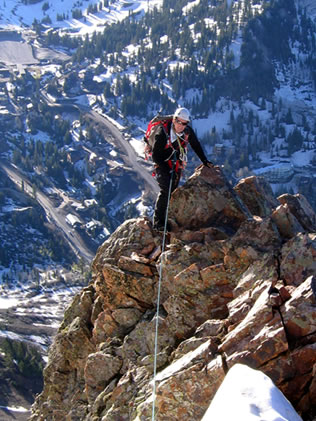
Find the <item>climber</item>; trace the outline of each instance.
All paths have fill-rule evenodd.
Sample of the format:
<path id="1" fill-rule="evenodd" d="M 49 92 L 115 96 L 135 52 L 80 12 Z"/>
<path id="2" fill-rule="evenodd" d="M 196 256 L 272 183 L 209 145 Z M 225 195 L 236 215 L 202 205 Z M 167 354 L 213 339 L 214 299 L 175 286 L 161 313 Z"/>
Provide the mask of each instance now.
<path id="1" fill-rule="evenodd" d="M 160 231 L 164 229 L 165 223 L 166 210 L 168 205 L 168 194 L 171 182 L 171 192 L 177 188 L 180 180 L 182 170 L 185 166 L 187 159 L 187 145 L 189 143 L 194 151 L 205 166 L 213 167 L 213 165 L 206 157 L 195 133 L 189 123 L 191 119 L 189 111 L 185 108 L 181 107 L 176 110 L 167 126 L 160 125 L 155 135 L 155 139 L 152 150 L 152 158 L 155 164 L 155 174 L 160 190 L 156 202 L 153 220 L 153 228 Z"/>

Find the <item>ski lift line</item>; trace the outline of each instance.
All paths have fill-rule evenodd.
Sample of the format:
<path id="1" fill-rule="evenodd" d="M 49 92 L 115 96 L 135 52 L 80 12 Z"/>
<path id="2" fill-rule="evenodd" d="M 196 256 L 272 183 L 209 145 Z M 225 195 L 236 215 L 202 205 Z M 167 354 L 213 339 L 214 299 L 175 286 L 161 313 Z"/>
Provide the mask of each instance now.
<path id="1" fill-rule="evenodd" d="M 155 330 L 155 335 L 154 358 L 154 365 L 153 378 L 152 409 L 152 421 L 155 421 L 155 413 L 156 391 L 156 384 L 157 364 L 158 342 L 159 315 L 160 298 L 161 292 L 162 271 L 164 255 L 166 235 L 167 230 L 168 218 L 169 205 L 173 180 L 174 171 L 175 167 L 176 159 L 174 154 L 173 164 L 172 167 L 170 180 L 168 194 L 168 198 L 165 219 L 162 244 L 161 259 L 159 271 L 159 276 L 157 296 L 157 304 Z"/>

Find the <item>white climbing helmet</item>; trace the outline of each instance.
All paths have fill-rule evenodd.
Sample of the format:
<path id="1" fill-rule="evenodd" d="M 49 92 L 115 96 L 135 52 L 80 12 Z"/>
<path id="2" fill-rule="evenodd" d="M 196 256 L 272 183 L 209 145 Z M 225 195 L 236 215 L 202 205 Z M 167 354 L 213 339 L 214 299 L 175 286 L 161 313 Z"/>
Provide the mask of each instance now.
<path id="1" fill-rule="evenodd" d="M 181 107 L 177 109 L 174 114 L 174 118 L 178 117 L 183 120 L 186 121 L 190 121 L 191 118 L 189 110 L 183 107 Z"/>

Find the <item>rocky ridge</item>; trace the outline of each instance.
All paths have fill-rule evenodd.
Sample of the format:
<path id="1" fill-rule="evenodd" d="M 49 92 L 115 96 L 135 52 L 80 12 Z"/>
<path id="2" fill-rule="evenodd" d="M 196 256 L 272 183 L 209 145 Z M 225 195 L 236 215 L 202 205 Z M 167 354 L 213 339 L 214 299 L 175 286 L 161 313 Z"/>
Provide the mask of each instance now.
<path id="1" fill-rule="evenodd" d="M 207 168 L 202 166 L 172 195 L 169 216 L 172 227 L 165 252 L 161 254 L 162 235 L 153 231 L 150 221 L 145 218 L 131 219 L 122 224 L 98 250 L 92 265 L 93 277 L 89 285 L 77 295 L 65 313 L 64 319 L 50 349 L 48 363 L 44 371 L 44 389 L 33 404 L 31 421 L 52 420 L 114 421 L 151 419 L 157 293 L 160 261 L 162 266 L 156 385 L 156 419 L 166 421 L 171 419 L 198 420 L 202 418 L 229 368 L 239 362 L 260 370 L 270 377 L 289 400 L 304 420 L 313 420 L 316 416 L 313 404 L 316 400 L 316 303 L 315 299 L 316 265 L 316 215 L 304 196 L 284 194 L 275 200 L 270 187 L 263 178 L 251 177 L 241 180 L 234 188 L 228 183 L 219 167 Z"/>

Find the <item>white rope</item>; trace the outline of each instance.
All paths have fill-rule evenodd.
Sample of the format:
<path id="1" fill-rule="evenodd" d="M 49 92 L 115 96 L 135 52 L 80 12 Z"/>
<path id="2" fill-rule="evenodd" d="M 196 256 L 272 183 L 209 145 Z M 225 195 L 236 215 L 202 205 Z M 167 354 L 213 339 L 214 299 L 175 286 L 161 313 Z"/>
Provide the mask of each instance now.
<path id="1" fill-rule="evenodd" d="M 152 421 L 155 421 L 155 414 L 156 392 L 156 382 L 157 364 L 158 342 L 159 313 L 160 299 L 161 287 L 162 275 L 163 259 L 163 255 L 165 247 L 165 242 L 167 229 L 168 217 L 169 205 L 173 180 L 174 169 L 175 167 L 175 162 L 173 162 L 169 187 L 167 205 L 165 219 L 163 237 L 162 246 L 160 267 L 159 272 L 159 277 L 157 297 L 156 323 L 155 324 L 155 335 L 154 358 L 154 363 L 153 382 L 153 386 L 152 401 L 153 399 L 152 408 Z"/>

